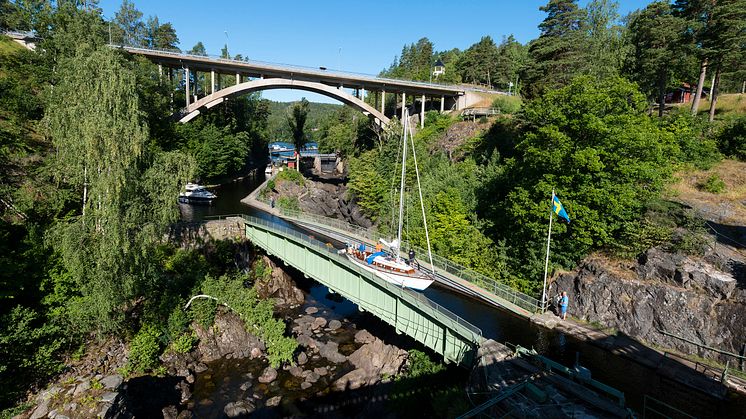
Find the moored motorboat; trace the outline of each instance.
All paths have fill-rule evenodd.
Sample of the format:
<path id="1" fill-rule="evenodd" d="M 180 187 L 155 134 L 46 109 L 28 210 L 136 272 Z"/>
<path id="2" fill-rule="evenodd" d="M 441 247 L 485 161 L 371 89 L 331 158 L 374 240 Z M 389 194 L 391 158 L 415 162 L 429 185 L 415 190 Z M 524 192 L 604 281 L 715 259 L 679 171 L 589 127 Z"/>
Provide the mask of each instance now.
<path id="1" fill-rule="evenodd" d="M 195 203 L 210 204 L 217 196 L 200 185 L 195 183 L 187 183 L 185 186 L 185 192 L 181 192 L 179 195 L 179 202 L 186 203 Z"/>

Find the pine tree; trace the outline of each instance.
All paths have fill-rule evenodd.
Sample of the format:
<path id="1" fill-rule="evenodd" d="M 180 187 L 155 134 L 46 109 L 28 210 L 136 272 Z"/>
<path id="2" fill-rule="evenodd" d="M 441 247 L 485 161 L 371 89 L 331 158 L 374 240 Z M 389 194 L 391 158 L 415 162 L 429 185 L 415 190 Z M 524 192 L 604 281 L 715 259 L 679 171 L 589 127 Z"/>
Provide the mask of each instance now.
<path id="1" fill-rule="evenodd" d="M 524 79 L 528 85 L 528 94 L 534 96 L 548 89 L 560 87 L 568 84 L 573 77 L 580 73 L 584 66 L 585 54 L 584 50 L 586 13 L 577 6 L 576 0 L 550 0 L 548 4 L 539 9 L 547 13 L 547 17 L 539 26 L 541 33 L 540 37 L 532 42 L 529 47 L 529 54 L 533 62 L 532 66 L 527 69 Z"/>

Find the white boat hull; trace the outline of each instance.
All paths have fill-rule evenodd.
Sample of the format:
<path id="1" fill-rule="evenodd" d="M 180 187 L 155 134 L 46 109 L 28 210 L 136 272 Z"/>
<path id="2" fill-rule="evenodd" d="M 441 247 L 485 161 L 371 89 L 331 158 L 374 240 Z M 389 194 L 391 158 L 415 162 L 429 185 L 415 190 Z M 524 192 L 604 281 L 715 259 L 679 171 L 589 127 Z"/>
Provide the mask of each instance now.
<path id="1" fill-rule="evenodd" d="M 367 271 L 374 273 L 375 275 L 384 280 L 397 286 L 404 287 L 419 291 L 422 291 L 429 287 L 434 281 L 423 276 L 416 276 L 386 272 L 383 271 L 370 266 L 351 255 L 347 254 L 348 259 L 360 266 Z"/>

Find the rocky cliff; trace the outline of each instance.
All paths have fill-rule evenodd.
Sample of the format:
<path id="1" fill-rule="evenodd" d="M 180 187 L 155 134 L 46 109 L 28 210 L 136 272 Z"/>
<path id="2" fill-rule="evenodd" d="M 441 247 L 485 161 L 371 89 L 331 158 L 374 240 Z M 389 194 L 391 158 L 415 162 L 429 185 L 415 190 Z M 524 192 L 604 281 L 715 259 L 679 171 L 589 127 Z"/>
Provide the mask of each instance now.
<path id="1" fill-rule="evenodd" d="M 667 332 L 704 345 L 739 354 L 746 342 L 746 281 L 743 263 L 732 249 L 722 249 L 699 258 L 665 252 L 654 248 L 643 254 L 637 262 L 615 262 L 600 256 L 589 257 L 572 272 L 561 274 L 551 287 L 551 296 L 566 290 L 570 300 L 568 312 L 577 318 L 611 327 L 636 339 L 682 352 L 725 361 L 726 357 L 662 333 Z"/>
<path id="2" fill-rule="evenodd" d="M 305 212 L 312 213 L 332 218 L 342 219 L 347 222 L 364 227 L 369 227 L 373 224 L 363 213 L 356 200 L 349 197 L 346 184 L 338 181 L 325 181 L 321 180 L 315 181 L 306 178 L 302 186 L 291 181 L 278 180 L 269 194 L 277 199 L 282 196 L 298 198 L 300 209 Z"/>

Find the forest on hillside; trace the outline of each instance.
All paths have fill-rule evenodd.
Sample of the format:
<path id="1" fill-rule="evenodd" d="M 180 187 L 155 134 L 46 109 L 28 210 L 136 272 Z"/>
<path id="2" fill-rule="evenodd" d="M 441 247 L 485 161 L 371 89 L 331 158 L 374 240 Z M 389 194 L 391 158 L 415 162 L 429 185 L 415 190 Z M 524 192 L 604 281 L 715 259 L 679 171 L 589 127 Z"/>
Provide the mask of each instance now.
<path id="1" fill-rule="evenodd" d="M 204 317 L 214 306 L 181 311 L 187 296 L 204 291 L 249 302 L 240 308 L 268 344 L 273 364 L 287 361 L 295 347 L 271 312 L 271 303 L 259 301 L 243 284 L 267 274 L 261 265 L 246 274 L 232 269 L 230 250 L 218 246 L 209 257 L 168 244 L 163 237 L 179 216 L 174 197 L 188 179 L 226 179 L 264 161 L 267 142 L 287 136 L 318 140 L 323 151 L 338 151 L 350 160 L 349 188 L 368 216 L 386 229 L 392 208 L 391 177 L 397 164 L 398 132 L 378 134 L 363 115 L 340 105 L 308 105 L 305 131 L 293 132 L 293 120 L 302 104 L 274 104 L 253 93 L 208 110 L 187 125 L 176 124 L 170 117 L 184 98 L 177 79 L 160 78 L 155 64 L 106 47 L 110 26 L 113 42 L 175 50 L 180 42 L 173 25 L 154 16 L 146 18 L 127 0 L 109 22 L 94 1 L 0 1 L 0 29 L 34 30 L 41 39 L 35 52 L 26 49 L 0 35 L 0 388 L 0 410 L 22 402 L 26 393 L 63 370 L 65 357 L 80 357 L 87 339 L 121 335 L 132 341 L 128 373 L 152 373 L 158 369 L 158 355 L 168 348 L 190 349 L 194 342 L 187 325 Z M 449 143 L 449 130 L 463 123 L 453 116 L 428 113 L 425 127 L 415 137 L 435 251 L 532 294 L 538 289 L 542 272 L 549 196 L 554 188 L 573 221 L 557 225 L 551 269 L 569 268 L 590 252 L 600 251 L 631 259 L 647 247 L 664 244 L 677 251 L 698 252 L 702 225 L 691 212 L 664 199 L 664 191 L 676 171 L 709 167 L 724 158 L 746 160 L 746 117 L 734 94 L 732 112 L 718 112 L 718 94 L 742 92 L 746 75 L 746 0 L 656 2 L 621 18 L 613 1 L 593 0 L 584 9 L 572 0 L 551 0 L 541 9 L 546 15 L 538 38 L 524 45 L 508 35 L 499 45 L 486 36 L 465 50 L 436 51 L 427 37 L 406 46 L 382 76 L 429 81 L 433 62 L 441 58 L 447 71 L 434 81 L 488 85 L 503 89 L 512 81 L 521 97 L 494 103 L 503 112 L 470 137 Z M 707 89 L 706 102 L 668 108 L 659 98 L 684 84 Z M 421 244 L 425 238 L 415 211 L 409 211 L 408 240 Z M 205 89 L 205 79 L 195 75 L 194 88 Z M 200 42 L 187 52 L 207 54 Z M 225 49 L 220 55 L 245 60 Z"/>

